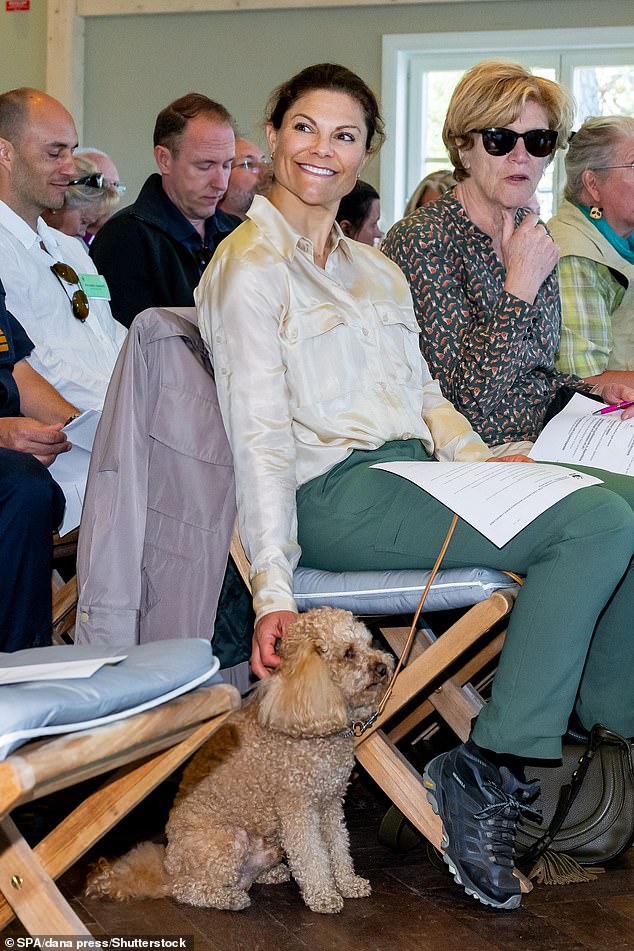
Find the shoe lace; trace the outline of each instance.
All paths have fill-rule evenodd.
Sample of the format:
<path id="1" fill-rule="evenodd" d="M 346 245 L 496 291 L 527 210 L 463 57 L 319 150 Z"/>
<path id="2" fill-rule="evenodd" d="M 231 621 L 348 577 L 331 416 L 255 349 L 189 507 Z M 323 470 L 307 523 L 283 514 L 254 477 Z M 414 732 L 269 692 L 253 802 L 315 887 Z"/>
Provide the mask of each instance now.
<path id="1" fill-rule="evenodd" d="M 496 784 L 490 781 L 484 781 L 484 788 L 493 796 L 493 801 L 488 804 L 481 810 L 474 814 L 474 819 L 485 822 L 489 827 L 487 835 L 490 841 L 487 847 L 495 855 L 496 861 L 500 864 L 514 865 L 515 851 L 515 836 L 517 823 L 521 815 L 541 824 L 542 818 L 541 811 L 515 795 L 506 792 Z"/>

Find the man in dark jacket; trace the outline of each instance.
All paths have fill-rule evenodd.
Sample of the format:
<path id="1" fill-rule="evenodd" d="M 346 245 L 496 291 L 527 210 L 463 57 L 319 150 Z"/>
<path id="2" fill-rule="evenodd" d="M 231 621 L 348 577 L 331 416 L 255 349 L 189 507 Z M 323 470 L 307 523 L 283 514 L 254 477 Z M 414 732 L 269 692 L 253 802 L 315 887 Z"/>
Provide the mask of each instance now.
<path id="1" fill-rule="evenodd" d="M 235 152 L 235 138 L 232 118 L 224 107 L 201 94 L 191 93 L 166 106 L 157 117 L 154 133 L 154 154 L 160 173 L 149 176 L 134 204 L 119 212 L 104 225 L 91 245 L 91 255 L 108 282 L 113 315 L 128 327 L 136 314 L 150 306 L 193 306 L 193 291 L 219 242 L 240 223 L 240 219 L 215 209 L 227 187 Z"/>
<path id="2" fill-rule="evenodd" d="M 33 349 L 33 344 L 20 324 L 6 309 L 4 288 L 0 282 L 0 564 L 2 571 L 2 593 L 0 599 L 0 652 L 51 644 L 51 580 L 53 531 L 61 522 L 65 503 L 62 491 L 46 469 L 59 454 L 71 448 L 62 426 L 78 411 L 29 365 L 26 359 Z"/>

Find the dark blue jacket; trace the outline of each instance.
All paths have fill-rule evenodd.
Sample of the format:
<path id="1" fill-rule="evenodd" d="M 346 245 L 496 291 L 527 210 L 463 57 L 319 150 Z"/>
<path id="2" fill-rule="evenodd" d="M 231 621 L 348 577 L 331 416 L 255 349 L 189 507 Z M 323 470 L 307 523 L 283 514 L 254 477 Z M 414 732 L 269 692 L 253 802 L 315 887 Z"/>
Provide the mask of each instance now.
<path id="1" fill-rule="evenodd" d="M 15 417 L 20 415 L 20 397 L 13 375 L 13 368 L 15 364 L 29 355 L 35 347 L 21 325 L 6 308 L 4 287 L 0 281 L 0 417 Z"/>
<path id="2" fill-rule="evenodd" d="M 112 314 L 123 324 L 129 327 L 136 314 L 150 306 L 193 306 L 193 293 L 213 252 L 222 239 L 240 224 L 240 219 L 219 210 L 206 221 L 204 245 L 195 229 L 164 192 L 160 175 L 154 173 L 145 182 L 136 201 L 113 216 L 99 231 L 91 244 L 90 253 L 100 273 L 104 275 L 110 288 Z"/>

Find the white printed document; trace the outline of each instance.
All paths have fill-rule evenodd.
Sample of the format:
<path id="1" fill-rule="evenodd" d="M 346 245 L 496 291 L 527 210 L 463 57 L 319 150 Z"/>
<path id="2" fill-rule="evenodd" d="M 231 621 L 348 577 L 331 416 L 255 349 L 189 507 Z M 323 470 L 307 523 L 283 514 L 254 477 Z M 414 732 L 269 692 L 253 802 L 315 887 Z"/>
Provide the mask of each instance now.
<path id="1" fill-rule="evenodd" d="M 382 469 L 407 479 L 426 491 L 457 514 L 500 548 L 536 518 L 562 498 L 583 487 L 601 483 L 600 479 L 557 466 L 525 463 L 479 462 L 474 463 L 452 462 L 400 462 L 378 464 L 372 468 Z"/>
<path id="2" fill-rule="evenodd" d="M 533 459 L 584 465 L 623 474 L 634 475 L 634 419 L 622 420 L 620 410 L 603 415 L 592 415 L 602 404 L 576 392 L 567 406 L 550 421 L 539 436 L 529 454 Z"/>
<path id="3" fill-rule="evenodd" d="M 67 534 L 79 525 L 81 516 L 93 442 L 101 413 L 97 410 L 87 410 L 65 427 L 64 431 L 72 444 L 71 450 L 58 456 L 49 469 L 52 476 L 62 489 L 66 499 L 66 506 L 62 523 L 59 529 L 60 536 Z"/>
<path id="4" fill-rule="evenodd" d="M 91 676 L 105 665 L 116 664 L 125 659 L 128 655 L 88 659 L 68 659 L 58 662 L 21 665 L 11 665 L 8 657 L 3 658 L 0 662 L 0 685 L 53 680 L 87 678 Z"/>

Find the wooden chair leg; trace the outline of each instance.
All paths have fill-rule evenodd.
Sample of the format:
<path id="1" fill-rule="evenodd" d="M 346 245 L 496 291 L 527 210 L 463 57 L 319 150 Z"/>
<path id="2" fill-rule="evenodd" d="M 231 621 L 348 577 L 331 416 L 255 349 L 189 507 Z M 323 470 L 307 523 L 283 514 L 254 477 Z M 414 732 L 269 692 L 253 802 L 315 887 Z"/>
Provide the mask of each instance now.
<path id="1" fill-rule="evenodd" d="M 440 849 L 442 838 L 442 825 L 440 819 L 436 816 L 427 800 L 422 783 L 422 777 L 412 764 L 403 756 L 381 729 L 358 741 L 355 752 L 357 759 L 364 767 L 373 779 L 386 793 L 393 803 L 434 846 Z"/>
<path id="2" fill-rule="evenodd" d="M 90 932 L 69 905 L 26 842 L 10 817 L 0 820 L 0 888 L 11 908 L 31 935 L 74 935 L 89 936 Z M 9 912 L 8 921 L 14 915 Z"/>
<path id="3" fill-rule="evenodd" d="M 10 819 L 6 819 L 21 841 L 20 850 L 29 852 L 31 867 L 35 862 L 39 870 L 38 879 L 30 871 L 24 882 L 46 882 L 47 893 L 53 895 L 60 908 L 66 904 L 53 881 L 62 874 L 122 818 L 191 755 L 218 727 L 227 714 L 223 714 L 206 722 L 180 743 L 145 760 L 139 765 L 125 767 L 118 771 L 101 787 L 74 810 L 31 851 Z M 0 930 L 16 915 L 31 934 L 89 934 L 88 931 L 52 930 L 52 920 L 44 927 L 32 929 L 23 914 L 25 903 L 19 898 L 15 900 L 11 883 L 15 863 L 4 849 L 4 842 L 0 842 L 0 888 L 5 898 L 0 897 Z M 32 920 L 27 901 L 26 910 L 28 921 Z"/>

